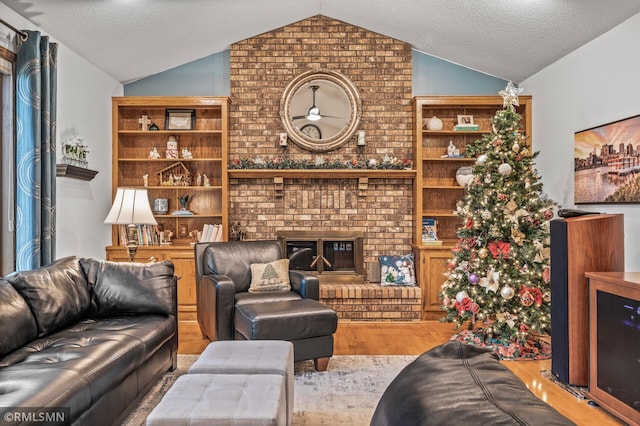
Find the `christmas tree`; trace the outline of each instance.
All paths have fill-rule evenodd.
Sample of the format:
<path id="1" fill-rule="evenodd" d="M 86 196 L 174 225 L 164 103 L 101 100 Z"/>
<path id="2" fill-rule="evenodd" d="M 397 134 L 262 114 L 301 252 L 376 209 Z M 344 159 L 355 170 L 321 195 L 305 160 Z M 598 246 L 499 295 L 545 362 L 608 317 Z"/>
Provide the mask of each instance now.
<path id="1" fill-rule="evenodd" d="M 471 330 L 479 322 L 483 324 L 484 335 L 506 344 L 527 339 L 530 333 L 550 334 L 549 220 L 553 217 L 553 203 L 542 194 L 542 183 L 532 164 L 538 153 L 530 152 L 520 127 L 521 117 L 513 107 L 519 105 L 518 96 L 522 89 L 515 88 L 510 81 L 507 88 L 499 93 L 504 99 L 504 109 L 497 111 L 492 120 L 492 131 L 466 147 L 465 156 L 476 159 L 473 169 L 473 177 L 466 185 L 464 198 L 458 203 L 456 212 L 463 222 L 457 233 L 458 240 L 449 263 L 441 294 L 443 307 L 448 313 L 443 320 L 457 323 L 456 328 L 466 323 Z"/>

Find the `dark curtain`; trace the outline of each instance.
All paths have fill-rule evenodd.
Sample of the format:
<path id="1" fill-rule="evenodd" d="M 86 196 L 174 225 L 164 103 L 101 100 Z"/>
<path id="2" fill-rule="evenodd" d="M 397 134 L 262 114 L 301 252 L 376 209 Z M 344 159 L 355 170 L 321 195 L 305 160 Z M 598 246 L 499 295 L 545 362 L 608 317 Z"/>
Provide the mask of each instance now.
<path id="1" fill-rule="evenodd" d="M 16 159 L 16 271 L 33 269 L 47 264 L 55 260 L 56 164 L 56 145 L 55 141 L 56 121 L 56 84 L 57 72 L 56 68 L 57 44 L 49 42 L 48 38 L 35 31 L 25 31 L 28 36 L 25 41 L 19 40 L 16 58 L 16 130 L 17 136 Z"/>

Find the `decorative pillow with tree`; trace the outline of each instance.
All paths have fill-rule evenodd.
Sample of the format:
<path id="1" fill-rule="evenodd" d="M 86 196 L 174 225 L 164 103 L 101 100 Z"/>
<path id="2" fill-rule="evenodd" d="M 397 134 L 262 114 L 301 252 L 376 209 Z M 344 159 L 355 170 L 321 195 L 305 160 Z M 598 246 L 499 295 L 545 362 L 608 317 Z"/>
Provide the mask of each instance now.
<path id="1" fill-rule="evenodd" d="M 387 255 L 380 256 L 379 260 L 380 264 L 381 285 L 414 286 L 416 285 L 415 271 L 413 254 L 395 256 Z"/>
<path id="2" fill-rule="evenodd" d="M 251 280 L 249 292 L 258 292 L 290 290 L 289 271 L 289 259 L 280 259 L 278 260 L 264 264 L 251 264 Z"/>

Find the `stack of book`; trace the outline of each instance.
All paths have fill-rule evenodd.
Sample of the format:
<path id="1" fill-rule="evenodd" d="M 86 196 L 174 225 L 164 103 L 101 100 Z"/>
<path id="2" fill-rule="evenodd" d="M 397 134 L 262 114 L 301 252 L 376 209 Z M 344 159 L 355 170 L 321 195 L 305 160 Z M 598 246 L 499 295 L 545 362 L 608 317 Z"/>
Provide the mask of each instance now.
<path id="1" fill-rule="evenodd" d="M 424 217 L 422 221 L 422 243 L 426 245 L 442 245 L 443 242 L 437 238 L 437 226 L 435 218 L 428 218 Z"/>
<path id="2" fill-rule="evenodd" d="M 459 124 L 454 126 L 454 130 L 457 131 L 475 131 L 479 130 L 479 128 L 477 124 Z"/>
<path id="3" fill-rule="evenodd" d="M 222 241 L 223 233 L 223 224 L 205 224 L 202 231 L 201 235 L 200 242 L 218 242 Z"/>

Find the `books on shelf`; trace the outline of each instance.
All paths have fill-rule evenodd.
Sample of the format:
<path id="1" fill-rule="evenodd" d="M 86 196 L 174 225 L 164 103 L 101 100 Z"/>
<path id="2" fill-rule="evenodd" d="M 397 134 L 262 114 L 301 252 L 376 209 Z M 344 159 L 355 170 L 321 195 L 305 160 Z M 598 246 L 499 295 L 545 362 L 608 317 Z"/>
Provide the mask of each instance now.
<path id="1" fill-rule="evenodd" d="M 423 217 L 422 222 L 422 243 L 432 245 L 441 245 L 442 241 L 437 239 L 437 221 L 433 218 Z"/>
<path id="2" fill-rule="evenodd" d="M 193 212 L 192 212 L 188 210 L 176 210 L 172 212 L 171 215 L 176 216 L 193 216 Z"/>
<path id="3" fill-rule="evenodd" d="M 136 225 L 136 233 L 137 245 L 144 246 L 160 245 L 160 233 L 158 229 L 158 225 Z M 119 229 L 121 245 L 129 245 L 129 237 L 127 227 L 127 225 L 120 225 Z"/>
<path id="4" fill-rule="evenodd" d="M 222 241 L 223 235 L 223 224 L 205 224 L 202 231 L 201 236 L 200 242 L 218 242 Z"/>
<path id="5" fill-rule="evenodd" d="M 479 128 L 477 124 L 459 124 L 454 126 L 454 130 L 457 131 L 475 131 L 479 130 Z"/>

